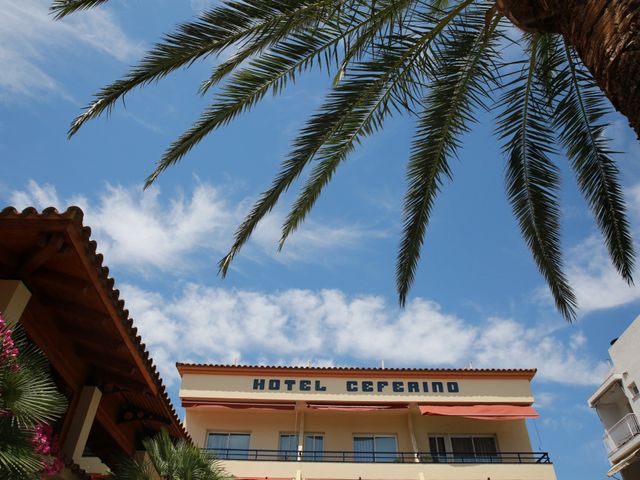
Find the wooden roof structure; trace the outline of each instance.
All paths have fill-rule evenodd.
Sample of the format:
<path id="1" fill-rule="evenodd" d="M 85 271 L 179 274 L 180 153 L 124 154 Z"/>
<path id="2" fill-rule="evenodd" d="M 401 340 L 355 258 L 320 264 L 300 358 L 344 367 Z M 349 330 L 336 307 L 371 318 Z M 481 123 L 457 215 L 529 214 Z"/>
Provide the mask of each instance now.
<path id="1" fill-rule="evenodd" d="M 87 444 L 92 453 L 111 467 L 121 455 L 131 456 L 138 450 L 142 439 L 165 427 L 173 438 L 189 438 L 171 403 L 159 374 L 129 315 L 101 255 L 96 252 L 97 244 L 91 238 L 91 229 L 83 224 L 83 211 L 75 206 L 61 213 L 51 207 L 40 212 L 31 207 L 20 212 L 11 207 L 0 211 L 0 278 L 21 280 L 32 294 L 20 321 L 30 338 L 42 349 L 50 361 L 55 379 L 69 400 L 69 412 L 73 412 L 73 404 L 84 384 L 96 386 L 103 392 Z M 69 418 L 64 418 L 60 432 L 62 443 L 69 426 Z"/>

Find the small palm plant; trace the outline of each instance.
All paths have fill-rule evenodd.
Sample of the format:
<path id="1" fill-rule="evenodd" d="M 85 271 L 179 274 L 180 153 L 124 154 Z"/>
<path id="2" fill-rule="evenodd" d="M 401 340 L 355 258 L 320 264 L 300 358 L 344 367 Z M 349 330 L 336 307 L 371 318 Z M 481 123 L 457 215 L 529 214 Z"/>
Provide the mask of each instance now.
<path id="1" fill-rule="evenodd" d="M 55 446 L 52 445 L 50 424 L 62 415 L 66 408 L 66 398 L 58 392 L 50 374 L 48 362 L 44 354 L 29 342 L 23 329 L 10 330 L 0 314 L 0 478 L 39 479 L 44 475 L 55 475 L 62 467 L 62 462 L 54 456 Z"/>
<path id="2" fill-rule="evenodd" d="M 231 478 L 217 463 L 216 461 L 196 446 L 186 440 L 178 440 L 175 444 L 172 440 L 166 430 L 162 430 L 157 436 L 144 440 L 143 444 L 149 458 L 135 460 L 131 459 L 126 459 L 116 473 L 111 477 L 115 480 L 155 480 L 159 478 L 166 480 L 226 480 Z"/>

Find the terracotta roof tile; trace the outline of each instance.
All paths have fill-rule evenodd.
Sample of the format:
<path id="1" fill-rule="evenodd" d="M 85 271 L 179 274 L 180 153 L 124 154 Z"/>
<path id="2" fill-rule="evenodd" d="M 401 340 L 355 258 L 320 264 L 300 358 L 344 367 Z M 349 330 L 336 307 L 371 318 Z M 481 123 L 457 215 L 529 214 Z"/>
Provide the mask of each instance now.
<path id="1" fill-rule="evenodd" d="M 448 374 L 463 373 L 496 374 L 520 374 L 534 376 L 538 369 L 514 369 L 492 368 L 418 368 L 406 367 L 390 368 L 368 367 L 325 367 L 270 365 L 244 365 L 216 364 L 177 362 L 175 366 L 179 369 L 184 368 L 221 369 L 237 370 L 250 369 L 274 369 L 287 371 L 316 372 L 370 372 L 409 373 L 443 373 Z"/>

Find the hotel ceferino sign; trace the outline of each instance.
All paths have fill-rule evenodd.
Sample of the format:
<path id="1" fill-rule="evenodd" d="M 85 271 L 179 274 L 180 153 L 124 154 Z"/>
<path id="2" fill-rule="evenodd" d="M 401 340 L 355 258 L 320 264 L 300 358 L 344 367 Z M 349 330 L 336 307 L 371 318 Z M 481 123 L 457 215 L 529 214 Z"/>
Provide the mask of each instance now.
<path id="1" fill-rule="evenodd" d="M 437 381 L 377 380 L 352 380 L 348 379 L 338 384 L 326 385 L 323 380 L 301 379 L 257 378 L 252 378 L 252 391 L 291 392 L 305 392 L 316 393 L 320 392 L 335 393 L 399 393 L 444 393 L 455 394 L 460 393 L 459 383 L 455 381 Z"/>

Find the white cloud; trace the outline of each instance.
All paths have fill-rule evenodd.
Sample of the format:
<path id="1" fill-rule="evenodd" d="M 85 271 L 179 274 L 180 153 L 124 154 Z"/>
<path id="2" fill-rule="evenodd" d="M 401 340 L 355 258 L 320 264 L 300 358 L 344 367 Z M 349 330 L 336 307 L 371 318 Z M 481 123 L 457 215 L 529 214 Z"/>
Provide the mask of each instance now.
<path id="1" fill-rule="evenodd" d="M 58 82 L 46 70 L 45 63 L 66 49 L 67 52 L 85 47 L 106 54 L 120 61 L 129 61 L 139 56 L 142 52 L 142 46 L 129 38 L 117 24 L 108 9 L 97 8 L 71 16 L 61 21 L 54 21 L 48 10 L 51 2 L 47 0 L 0 0 L 0 82 L 0 101 L 22 96 L 34 97 L 53 92 L 66 96 Z"/>
<path id="2" fill-rule="evenodd" d="M 622 279 L 613 266 L 600 235 L 592 235 L 572 249 L 569 253 L 569 266 L 568 271 L 569 279 L 576 292 L 581 312 L 585 314 L 592 311 L 616 307 L 640 300 L 640 288 L 636 285 L 629 285 Z M 626 195 L 630 220 L 633 227 L 632 232 L 637 245 L 637 241 L 640 236 L 640 182 L 626 190 Z"/>
<path id="3" fill-rule="evenodd" d="M 92 226 L 92 233 L 109 264 L 145 273 L 158 269 L 167 272 L 180 273 L 205 263 L 212 269 L 216 260 L 223 255 L 231 244 L 234 230 L 241 221 L 250 203 L 245 200 L 232 205 L 222 197 L 221 189 L 205 183 L 198 184 L 188 198 L 179 193 L 169 198 L 163 196 L 158 188 L 153 187 L 143 192 L 140 187 L 106 186 L 95 202 L 80 195 L 63 201 L 59 198 L 53 185 L 41 185 L 31 180 L 25 190 L 15 190 L 10 195 L 10 203 L 20 209 L 31 205 L 40 209 L 55 205 L 60 211 L 73 204 L 80 206 L 85 213 L 85 224 Z M 339 250 L 355 247 L 362 248 L 365 239 L 384 234 L 354 225 L 347 226 L 309 221 L 294 233 L 282 252 L 276 252 L 283 214 L 276 212 L 265 218 L 256 230 L 252 239 L 240 256 L 258 261 L 267 257 L 281 262 L 330 263 Z"/>
<path id="4" fill-rule="evenodd" d="M 547 381 L 584 385 L 598 384 L 607 368 L 605 364 L 591 361 L 587 356 L 583 338 L 579 335 L 567 341 L 534 327 L 528 327 L 509 319 L 490 318 L 475 325 L 441 309 L 436 303 L 419 298 L 412 300 L 404 311 L 389 305 L 382 297 L 370 295 L 348 296 L 337 290 L 316 291 L 292 289 L 274 293 L 267 293 L 207 287 L 190 283 L 182 285 L 172 300 L 128 284 L 121 287 L 127 306 L 152 354 L 159 364 L 164 378 L 170 383 L 176 380 L 175 361 L 193 361 L 229 363 L 306 364 L 309 359 L 316 365 L 361 363 L 378 366 L 383 359 L 387 366 L 445 366 L 460 367 L 472 362 L 474 367 L 539 368 L 538 378 Z"/>
<path id="5" fill-rule="evenodd" d="M 582 314 L 594 311 L 616 307 L 640 300 L 640 287 L 627 284 L 613 267 L 609 256 L 603 245 L 602 238 L 594 235 L 589 237 L 570 251 L 570 261 L 568 270 L 569 280 L 576 292 L 579 307 Z"/>
<path id="6" fill-rule="evenodd" d="M 618 307 L 640 300 L 640 289 L 637 285 L 628 285 L 621 277 L 613 266 L 609 255 L 605 247 L 603 237 L 599 234 L 594 234 L 589 236 L 569 250 L 567 256 L 567 273 L 570 285 L 575 289 L 580 315 L 584 315 L 594 311 Z M 640 255 L 640 246 L 637 241 L 640 237 L 640 182 L 625 190 L 632 235 L 636 243 L 636 250 Z M 551 296 L 547 287 L 541 287 L 537 293 L 537 298 L 548 304 L 552 304 Z M 638 268 L 634 276 L 638 280 Z"/>

